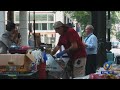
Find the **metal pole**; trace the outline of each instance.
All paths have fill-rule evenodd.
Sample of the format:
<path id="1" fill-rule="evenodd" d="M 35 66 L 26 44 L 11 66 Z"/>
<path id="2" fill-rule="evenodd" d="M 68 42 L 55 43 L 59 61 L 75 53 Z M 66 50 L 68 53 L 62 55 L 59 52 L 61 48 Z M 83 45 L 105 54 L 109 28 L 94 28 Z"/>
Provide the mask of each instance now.
<path id="1" fill-rule="evenodd" d="M 108 11 L 108 41 L 110 41 L 110 11 Z"/>
<path id="2" fill-rule="evenodd" d="M 30 31 L 30 10 L 29 12 L 29 33 Z"/>
<path id="3" fill-rule="evenodd" d="M 7 20 L 13 22 L 14 22 L 14 11 L 8 11 L 7 14 Z"/>
<path id="4" fill-rule="evenodd" d="M 35 29 L 35 11 L 33 11 L 33 18 L 34 16 L 33 20 L 33 24 L 34 36 L 34 48 L 36 48 L 36 42 Z"/>

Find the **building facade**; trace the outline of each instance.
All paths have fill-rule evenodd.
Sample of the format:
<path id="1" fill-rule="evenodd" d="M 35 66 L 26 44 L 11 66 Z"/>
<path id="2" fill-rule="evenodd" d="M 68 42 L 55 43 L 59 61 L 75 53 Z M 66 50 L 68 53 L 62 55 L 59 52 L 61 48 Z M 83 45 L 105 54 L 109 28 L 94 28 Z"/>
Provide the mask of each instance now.
<path id="1" fill-rule="evenodd" d="M 30 32 L 34 33 L 34 29 L 35 29 L 35 33 L 40 33 L 40 38 L 42 43 L 51 44 L 52 44 L 53 47 L 57 44 L 59 36 L 59 35 L 55 33 L 55 31 L 53 27 L 53 25 L 56 21 L 60 21 L 64 23 L 65 24 L 70 23 L 74 23 L 74 22 L 70 17 L 70 16 L 65 14 L 64 11 L 27 11 L 27 18 L 28 28 L 27 32 L 29 33 Z M 19 28 L 20 24 L 20 12 L 22 11 L 14 11 L 14 24 L 15 22 L 18 26 Z M 5 11 L 5 21 L 7 21 L 7 11 Z M 34 24 L 35 22 L 35 26 L 34 28 Z"/>

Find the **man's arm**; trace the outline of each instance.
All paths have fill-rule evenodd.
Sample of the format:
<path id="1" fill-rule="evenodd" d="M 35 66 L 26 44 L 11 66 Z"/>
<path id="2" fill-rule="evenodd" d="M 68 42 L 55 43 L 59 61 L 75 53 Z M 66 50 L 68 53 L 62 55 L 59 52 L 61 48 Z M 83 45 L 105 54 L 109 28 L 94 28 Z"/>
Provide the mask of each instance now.
<path id="1" fill-rule="evenodd" d="M 89 42 L 88 42 L 85 44 L 86 48 L 91 48 L 91 49 L 96 47 L 97 42 L 97 38 L 95 37 L 91 37 Z"/>
<path id="2" fill-rule="evenodd" d="M 54 55 L 60 48 L 61 47 L 57 45 L 53 50 L 52 52 L 51 50 L 51 55 Z"/>
<path id="3" fill-rule="evenodd" d="M 59 58 L 62 56 L 64 55 L 62 54 L 68 53 L 68 54 L 73 51 L 78 49 L 78 46 L 76 42 L 75 42 L 71 43 L 71 44 L 70 48 L 64 50 L 59 52 L 60 53 L 57 53 L 56 57 Z M 55 50 L 56 49 L 52 50 L 55 51 Z"/>
<path id="4" fill-rule="evenodd" d="M 78 47 L 77 42 L 72 42 L 70 47 L 64 51 L 67 53 L 71 52 L 78 49 Z"/>

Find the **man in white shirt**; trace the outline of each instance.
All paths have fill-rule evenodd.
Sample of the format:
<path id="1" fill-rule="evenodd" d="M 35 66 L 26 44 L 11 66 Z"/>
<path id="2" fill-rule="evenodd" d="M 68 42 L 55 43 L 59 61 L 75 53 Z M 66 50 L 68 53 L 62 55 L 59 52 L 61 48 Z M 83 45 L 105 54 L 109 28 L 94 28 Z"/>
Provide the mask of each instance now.
<path id="1" fill-rule="evenodd" d="M 93 73 L 97 72 L 96 71 L 96 58 L 97 54 L 98 42 L 97 38 L 93 33 L 94 27 L 91 25 L 87 25 L 85 29 L 86 34 L 87 36 L 84 40 L 84 44 L 86 48 L 87 55 L 86 68 L 86 75 Z"/>

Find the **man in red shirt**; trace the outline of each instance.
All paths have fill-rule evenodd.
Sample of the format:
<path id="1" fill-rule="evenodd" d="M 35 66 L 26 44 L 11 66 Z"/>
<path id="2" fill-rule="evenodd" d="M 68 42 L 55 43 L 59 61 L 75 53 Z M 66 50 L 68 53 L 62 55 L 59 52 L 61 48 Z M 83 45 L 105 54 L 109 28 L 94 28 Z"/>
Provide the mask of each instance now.
<path id="1" fill-rule="evenodd" d="M 73 78 L 76 77 L 84 76 L 85 74 L 86 57 L 86 53 L 85 48 L 77 32 L 72 28 L 71 28 L 68 26 L 64 24 L 60 21 L 56 21 L 58 22 L 55 22 L 54 26 L 53 26 L 57 34 L 58 32 L 60 35 L 58 43 L 51 53 L 53 56 L 55 53 L 57 58 L 61 58 L 59 57 L 63 56 L 63 54 L 67 53 L 70 59 L 69 62 L 71 61 L 72 63 L 72 69 L 71 71 L 73 72 L 72 75 Z M 61 51 L 60 52 L 56 54 L 56 52 L 60 49 L 60 48 L 62 44 L 65 48 L 65 50 Z"/>

